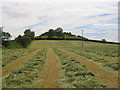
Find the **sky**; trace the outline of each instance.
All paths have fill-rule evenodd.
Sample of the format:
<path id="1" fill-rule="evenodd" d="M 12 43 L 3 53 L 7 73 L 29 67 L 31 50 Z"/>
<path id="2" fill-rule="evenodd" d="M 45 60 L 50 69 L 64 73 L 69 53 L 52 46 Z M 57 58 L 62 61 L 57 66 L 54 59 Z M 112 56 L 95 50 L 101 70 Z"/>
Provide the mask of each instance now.
<path id="1" fill-rule="evenodd" d="M 80 30 L 84 30 L 84 37 L 86 37 L 90 39 L 93 39 L 100 40 L 104 38 L 105 39 L 108 41 L 112 41 L 117 42 L 118 40 L 118 0 L 100 0 L 100 2 L 96 2 L 95 0 L 87 0 L 83 2 L 83 0 L 65 0 L 67 1 L 59 0 L 43 0 L 45 1 L 39 0 L 9 0 L 3 1 L 5 0 L 0 0 L 0 16 L 1 14 L 0 21 L 0 26 L 4 26 L 4 31 L 12 33 L 11 34 L 13 39 L 19 35 L 23 35 L 24 31 L 29 28 L 33 31 L 34 31 L 36 36 L 41 34 L 49 30 L 50 29 L 55 29 L 59 27 L 60 27 L 66 32 L 71 32 L 74 34 L 78 35 L 82 35 L 82 31 Z"/>

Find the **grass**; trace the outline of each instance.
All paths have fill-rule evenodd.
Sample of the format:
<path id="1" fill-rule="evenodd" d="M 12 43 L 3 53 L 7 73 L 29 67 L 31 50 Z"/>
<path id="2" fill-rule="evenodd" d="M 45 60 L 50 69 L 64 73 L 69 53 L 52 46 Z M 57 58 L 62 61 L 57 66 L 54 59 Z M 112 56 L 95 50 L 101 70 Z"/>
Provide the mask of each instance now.
<path id="1" fill-rule="evenodd" d="M 15 55 L 5 58 L 3 58 L 2 63 L 2 67 L 4 67 L 11 62 L 22 56 L 31 52 L 35 50 L 36 49 L 27 49 L 29 50 L 25 50 L 19 51 L 20 50 L 16 51 L 16 55 L 14 52 Z"/>
<path id="2" fill-rule="evenodd" d="M 62 68 L 60 75 L 61 75 L 61 79 L 57 82 L 58 87 L 61 88 L 69 88 L 67 87 L 72 88 L 97 88 L 95 87 L 100 88 L 104 87 L 106 86 L 96 80 L 95 78 L 95 74 L 91 72 L 88 71 L 86 67 L 79 62 L 60 52 L 59 50 L 55 49 L 54 50 L 60 60 L 57 62 L 61 62 L 59 63 L 61 68 Z"/>
<path id="3" fill-rule="evenodd" d="M 87 58 L 87 59 L 95 61 L 96 63 L 100 63 L 103 67 L 107 67 L 111 68 L 111 69 L 116 71 L 117 69 L 118 71 L 118 61 L 117 63 L 110 61 L 100 58 L 88 55 L 81 52 L 79 52 L 75 50 L 67 49 L 68 50 L 74 52 L 79 55 Z"/>
<path id="4" fill-rule="evenodd" d="M 83 44 L 84 45 L 82 48 L 82 42 L 80 41 L 62 41 L 60 42 L 63 47 L 66 48 L 70 48 L 74 50 L 78 50 L 87 52 L 90 53 L 88 52 L 92 53 L 99 54 L 97 55 L 107 56 L 111 58 L 118 58 L 118 45 L 116 44 L 110 44 L 100 43 L 92 42 L 84 41 Z"/>
<path id="5" fill-rule="evenodd" d="M 38 54 L 28 61 L 22 64 L 21 67 L 20 67 L 17 69 L 13 71 L 7 76 L 3 79 L 3 83 L 2 87 L 5 88 L 31 88 L 36 86 L 38 84 L 34 82 L 35 79 L 39 77 L 41 71 L 44 63 L 44 59 L 46 55 L 46 51 L 45 49 L 41 51 L 38 53 Z"/>
<path id="6" fill-rule="evenodd" d="M 76 41 L 70 40 L 72 41 L 64 40 L 58 40 L 60 41 L 54 40 L 55 41 L 49 40 L 50 41 L 44 40 L 36 40 L 38 41 L 33 41 L 31 45 L 28 48 L 24 49 L 3 49 L 3 56 L 5 56 L 14 54 L 17 54 L 15 55 L 9 57 L 3 58 L 2 63 L 3 61 L 3 66 L 6 65 L 20 57 L 21 57 L 26 54 L 29 54 L 33 50 L 47 47 L 62 48 L 66 50 L 71 51 L 92 61 L 97 63 L 99 68 L 99 66 L 106 71 L 108 71 L 111 69 L 114 71 L 118 71 L 118 63 L 114 63 L 110 61 L 110 62 L 104 59 L 100 58 L 98 58 L 82 53 L 82 51 L 84 52 L 91 53 L 103 56 L 106 56 L 110 58 L 118 58 L 118 45 L 113 44 L 109 44 L 90 42 L 84 41 L 84 47 L 81 47 L 81 41 Z M 107 86 L 103 84 L 97 80 L 96 79 L 96 74 L 91 72 L 87 70 L 86 66 L 83 65 L 79 62 L 68 56 L 63 53 L 61 53 L 58 49 L 54 49 L 55 53 L 56 53 L 58 62 L 57 61 L 59 68 L 60 66 L 60 73 L 59 71 L 60 78 L 57 82 L 57 86 L 60 88 L 102 88 Z M 41 75 L 46 55 L 46 49 L 44 49 L 32 58 L 24 63 L 19 67 L 13 71 L 9 73 L 6 77 L 3 77 L 3 79 L 2 84 L 3 88 L 34 88 L 38 86 L 38 84 L 36 81 L 37 78 L 42 76 Z M 19 52 L 20 54 L 17 55 Z"/>

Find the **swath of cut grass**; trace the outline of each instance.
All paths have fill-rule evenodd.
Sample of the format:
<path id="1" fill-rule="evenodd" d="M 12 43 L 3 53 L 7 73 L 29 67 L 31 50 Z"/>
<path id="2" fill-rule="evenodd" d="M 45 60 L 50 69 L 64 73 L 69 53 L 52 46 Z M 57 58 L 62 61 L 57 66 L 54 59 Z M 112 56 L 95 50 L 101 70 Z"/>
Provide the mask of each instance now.
<path id="1" fill-rule="evenodd" d="M 112 58 L 116 58 L 117 60 L 118 56 L 118 45 L 116 44 L 110 44 L 100 43 L 92 42 L 84 41 L 84 45 L 82 48 L 82 42 L 80 41 L 61 41 L 61 43 L 60 41 L 61 45 L 65 48 L 63 49 L 70 48 L 74 50 L 78 50 L 83 51 L 90 53 L 88 52 L 96 54 L 103 56 L 106 56 Z"/>
<path id="2" fill-rule="evenodd" d="M 105 85 L 99 82 L 95 79 L 95 74 L 91 72 L 89 72 L 85 66 L 80 64 L 81 63 L 77 61 L 72 58 L 71 58 L 68 56 L 60 52 L 59 50 L 55 49 L 54 50 L 57 55 L 59 59 L 58 59 L 60 63 L 59 62 L 61 69 L 62 67 L 61 73 L 60 71 L 61 76 L 61 78 L 57 83 L 58 87 L 63 88 L 99 88 L 106 87 Z"/>
<path id="3" fill-rule="evenodd" d="M 80 52 L 74 51 L 76 50 L 66 49 L 69 51 L 77 53 L 76 54 L 87 58 L 87 59 L 95 61 L 96 63 L 100 63 L 103 67 L 107 67 L 108 68 L 109 66 L 110 69 L 118 71 L 118 62 L 114 62 L 106 60 L 105 59 L 96 57 L 82 53 L 82 51 Z"/>
<path id="4" fill-rule="evenodd" d="M 2 83 L 3 88 L 31 88 L 36 86 L 38 84 L 33 81 L 40 75 L 40 70 L 41 72 L 44 63 L 44 59 L 46 54 L 46 49 L 44 49 L 41 51 L 31 59 L 28 61 L 22 64 L 21 67 L 20 67 L 17 69 L 13 71 L 3 79 L 3 85 Z"/>
<path id="5" fill-rule="evenodd" d="M 5 58 L 2 59 L 2 67 L 4 67 L 11 62 L 22 56 L 34 51 L 36 50 L 34 49 L 30 49 L 28 50 L 24 50 L 18 54 Z M 19 51 L 19 50 L 18 49 L 18 51 Z"/>

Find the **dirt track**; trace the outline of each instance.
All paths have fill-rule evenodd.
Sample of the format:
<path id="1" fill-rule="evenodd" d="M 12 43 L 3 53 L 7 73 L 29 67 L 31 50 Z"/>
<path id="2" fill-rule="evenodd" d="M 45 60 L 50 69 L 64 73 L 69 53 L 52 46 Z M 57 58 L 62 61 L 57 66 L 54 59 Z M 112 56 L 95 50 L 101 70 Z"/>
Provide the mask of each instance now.
<path id="1" fill-rule="evenodd" d="M 13 61 L 4 67 L 2 69 L 2 76 L 4 77 L 6 75 L 11 71 L 18 67 L 24 62 L 28 60 L 38 53 L 40 50 L 40 49 L 34 51 L 33 52 L 23 56 Z"/>
<path id="2" fill-rule="evenodd" d="M 44 69 L 43 70 L 43 74 L 41 78 L 40 77 L 39 81 L 41 85 L 38 87 L 43 88 L 57 88 L 55 84 L 59 77 L 58 74 L 58 70 L 59 72 L 57 65 L 57 61 L 55 57 L 54 53 L 52 49 L 48 48 L 47 57 L 45 61 Z"/>
<path id="3" fill-rule="evenodd" d="M 100 81 L 101 82 L 102 82 L 108 86 L 106 87 L 113 88 L 117 88 L 118 86 L 118 79 L 117 75 L 113 74 L 110 74 L 101 69 L 101 68 L 94 63 L 89 61 L 90 60 L 86 60 L 86 59 L 79 56 L 71 52 L 61 49 L 58 50 L 60 50 L 64 53 L 68 55 L 76 60 L 78 60 L 81 64 L 85 65 L 88 69 L 89 70 L 94 73 L 96 74 L 96 79 Z"/>

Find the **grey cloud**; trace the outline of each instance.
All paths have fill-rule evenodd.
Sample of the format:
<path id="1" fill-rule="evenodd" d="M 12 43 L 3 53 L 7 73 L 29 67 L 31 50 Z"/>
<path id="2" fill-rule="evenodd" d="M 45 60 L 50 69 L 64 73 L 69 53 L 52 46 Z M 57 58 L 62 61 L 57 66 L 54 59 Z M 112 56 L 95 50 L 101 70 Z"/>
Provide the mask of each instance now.
<path id="1" fill-rule="evenodd" d="M 17 9 L 13 7 L 8 7 L 10 6 L 6 7 L 8 6 L 2 6 L 2 13 L 7 15 L 8 17 L 13 18 L 26 18 L 30 16 L 28 12 L 26 11 L 22 11 L 21 8 L 17 8 Z M 13 3 L 13 5 L 14 5 L 14 4 Z M 16 5 L 16 4 L 15 3 L 15 5 Z"/>

